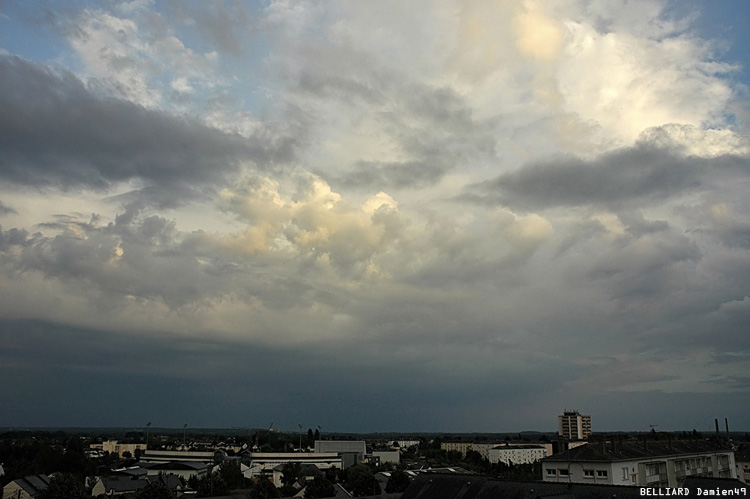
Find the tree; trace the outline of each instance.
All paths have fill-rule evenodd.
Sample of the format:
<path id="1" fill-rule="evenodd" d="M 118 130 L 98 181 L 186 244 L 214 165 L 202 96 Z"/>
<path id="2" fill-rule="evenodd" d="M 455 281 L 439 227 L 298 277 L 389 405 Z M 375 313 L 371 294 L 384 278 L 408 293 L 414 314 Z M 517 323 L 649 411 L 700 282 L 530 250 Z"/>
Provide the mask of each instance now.
<path id="1" fill-rule="evenodd" d="M 62 473 L 53 476 L 50 480 L 48 487 L 39 494 L 38 499 L 84 499 L 90 496 L 85 487 L 83 479 L 68 473 Z"/>
<path id="2" fill-rule="evenodd" d="M 175 497 L 171 490 L 164 483 L 159 480 L 148 484 L 137 493 L 136 499 L 171 499 Z"/>
<path id="3" fill-rule="evenodd" d="M 220 465 L 218 472 L 219 476 L 224 480 L 229 490 L 239 489 L 244 486 L 244 477 L 240 469 L 239 465 L 228 463 L 224 463 Z"/>
<path id="4" fill-rule="evenodd" d="M 301 473 L 301 463 L 292 463 L 290 462 L 283 465 L 282 472 L 281 481 L 284 486 L 292 486 L 298 479 Z"/>
<path id="5" fill-rule="evenodd" d="M 402 470 L 394 470 L 391 474 L 386 484 L 385 491 L 387 493 L 399 493 L 405 491 L 411 483 L 409 476 Z"/>
<path id="6" fill-rule="evenodd" d="M 257 481 L 250 490 L 250 495 L 251 499 L 274 499 L 279 497 L 279 493 L 277 488 L 274 485 L 265 475 L 261 475 Z"/>
<path id="7" fill-rule="evenodd" d="M 210 497 L 216 495 L 229 495 L 229 488 L 227 484 L 218 472 L 213 472 L 198 479 L 195 483 L 195 489 L 199 497 Z"/>
<path id="8" fill-rule="evenodd" d="M 312 447 L 314 448 L 315 443 L 315 439 L 313 431 L 310 427 L 307 432 L 307 445 L 308 447 Z"/>
<path id="9" fill-rule="evenodd" d="M 333 484 L 326 478 L 322 476 L 319 476 L 308 482 L 305 489 L 304 494 L 305 499 L 316 499 L 332 497 L 335 495 L 335 489 Z"/>
<path id="10" fill-rule="evenodd" d="M 348 490 L 356 497 L 378 495 L 381 493 L 380 487 L 378 482 L 369 466 L 361 463 L 351 467 L 346 470 L 346 482 Z"/>

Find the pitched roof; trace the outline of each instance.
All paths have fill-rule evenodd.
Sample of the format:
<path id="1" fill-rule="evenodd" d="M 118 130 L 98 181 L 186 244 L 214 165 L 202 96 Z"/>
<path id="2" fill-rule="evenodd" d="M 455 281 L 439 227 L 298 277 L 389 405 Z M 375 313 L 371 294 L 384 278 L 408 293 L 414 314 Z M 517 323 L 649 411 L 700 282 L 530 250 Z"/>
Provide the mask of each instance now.
<path id="1" fill-rule="evenodd" d="M 544 498 L 565 499 L 600 499 L 604 497 L 616 497 L 620 499 L 638 498 L 640 493 L 639 488 L 626 486 L 544 482 L 500 480 L 491 477 L 475 475 L 457 475 L 423 474 L 416 479 L 402 495 L 400 499 L 492 499 L 501 497 L 505 499 L 540 499 Z"/>
<path id="2" fill-rule="evenodd" d="M 15 483 L 28 494 L 33 497 L 40 493 L 42 490 L 46 489 L 49 484 L 49 477 L 42 474 L 36 475 L 28 475 L 10 482 Z"/>
<path id="3" fill-rule="evenodd" d="M 702 440 L 680 441 L 662 441 L 649 440 L 634 442 L 591 442 L 548 457 L 541 461 L 546 462 L 593 461 L 608 462 L 626 460 L 644 459 L 677 455 L 682 454 L 693 454 L 731 451 L 731 449 L 709 441 Z"/>
<path id="4" fill-rule="evenodd" d="M 108 477 L 101 477 L 101 481 L 105 489 L 106 493 L 113 491 L 117 493 L 136 491 L 141 489 L 147 485 L 148 481 L 144 479 L 135 479 L 125 476 L 112 476 Z"/>
<path id="5" fill-rule="evenodd" d="M 151 470 L 163 470 L 167 471 L 172 470 L 190 470 L 197 471 L 206 469 L 207 465 L 200 462 L 190 461 L 167 461 L 169 462 L 146 464 L 143 466 Z"/>

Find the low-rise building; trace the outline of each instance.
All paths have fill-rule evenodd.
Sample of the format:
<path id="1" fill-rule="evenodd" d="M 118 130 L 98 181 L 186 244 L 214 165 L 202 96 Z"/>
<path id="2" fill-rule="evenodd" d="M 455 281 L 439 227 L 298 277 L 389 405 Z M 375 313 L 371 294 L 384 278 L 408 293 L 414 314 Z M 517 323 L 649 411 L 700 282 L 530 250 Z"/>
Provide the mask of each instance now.
<path id="1" fill-rule="evenodd" d="M 312 465 L 316 467 L 320 470 L 325 470 L 333 468 L 343 469 L 343 461 L 339 454 L 330 452 L 324 453 L 260 453 L 254 452 L 249 455 L 251 464 L 248 470 L 242 473 L 246 478 L 255 480 L 262 476 L 266 477 L 276 485 L 281 486 L 280 479 L 282 472 L 283 466 L 288 463 L 297 463 L 303 466 Z"/>
<path id="2" fill-rule="evenodd" d="M 146 443 L 121 443 L 116 440 L 106 440 L 101 445 L 101 451 L 112 454 L 116 454 L 120 457 L 124 457 L 123 454 L 127 452 L 133 457 L 136 456 L 136 452 L 141 453 L 147 449 Z"/>
<path id="3" fill-rule="evenodd" d="M 504 445 L 495 447 L 489 450 L 488 455 L 489 462 L 494 464 L 500 462 L 507 465 L 520 464 L 529 464 L 539 461 L 548 456 L 547 450 L 544 446 L 531 444 L 515 445 L 508 445 Z"/>
<path id="4" fill-rule="evenodd" d="M 362 440 L 355 441 L 341 440 L 316 440 L 314 446 L 315 453 L 336 453 L 342 458 L 342 465 L 344 469 L 359 463 L 363 461 L 367 451 L 366 446 L 366 442 Z"/>
<path id="5" fill-rule="evenodd" d="M 460 452 L 462 456 L 466 456 L 468 451 L 474 451 L 479 453 L 484 458 L 489 459 L 489 450 L 503 444 L 500 442 L 495 442 L 491 443 L 483 442 L 480 443 L 476 442 L 441 442 L 441 449 L 447 451 L 453 451 Z"/>
<path id="6" fill-rule="evenodd" d="M 148 482 L 145 478 L 135 479 L 125 476 L 116 476 L 98 477 L 92 489 L 92 496 L 97 496 L 103 494 L 109 497 L 125 495 L 131 495 L 135 493 L 146 486 Z"/>
<path id="7" fill-rule="evenodd" d="M 170 450 L 147 450 L 142 452 L 140 459 L 142 462 L 153 463 L 165 463 L 174 461 L 185 462 L 218 463 L 224 462 L 227 458 L 227 454 L 224 450 L 206 451 L 192 451 Z"/>
<path id="8" fill-rule="evenodd" d="M 580 446 L 546 458 L 542 460 L 542 479 L 546 482 L 591 483 L 656 487 L 677 487 L 682 485 L 687 477 L 737 478 L 733 450 L 705 440 L 683 441 L 601 442 Z"/>
<path id="9" fill-rule="evenodd" d="M 209 470 L 212 466 L 206 463 L 193 461 L 171 461 L 167 462 L 161 462 L 142 465 L 146 468 L 148 477 L 158 476 L 162 474 L 167 475 L 174 475 L 186 481 L 192 477 L 201 477 L 209 473 Z"/>
<path id="10" fill-rule="evenodd" d="M 49 484 L 49 479 L 48 475 L 38 474 L 36 475 L 29 475 L 12 481 L 5 485 L 2 490 L 2 499 L 32 499 L 38 497 L 41 492 L 46 489 Z"/>
<path id="11" fill-rule="evenodd" d="M 373 457 L 377 458 L 380 464 L 384 464 L 388 463 L 393 464 L 399 464 L 400 460 L 400 452 L 397 450 L 373 450 L 371 454 Z"/>

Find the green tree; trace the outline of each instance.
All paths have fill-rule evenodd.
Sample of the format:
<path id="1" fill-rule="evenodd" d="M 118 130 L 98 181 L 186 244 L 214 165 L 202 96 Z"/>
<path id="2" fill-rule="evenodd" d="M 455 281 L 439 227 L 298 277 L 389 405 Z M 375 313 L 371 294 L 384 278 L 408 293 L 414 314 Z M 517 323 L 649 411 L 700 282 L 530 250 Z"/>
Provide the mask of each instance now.
<path id="1" fill-rule="evenodd" d="M 409 476 L 402 470 L 396 470 L 391 473 L 391 475 L 386 483 L 385 492 L 390 494 L 391 493 L 399 493 L 405 491 L 411 483 Z"/>
<path id="2" fill-rule="evenodd" d="M 335 494 L 334 484 L 323 476 L 318 476 L 307 483 L 304 494 L 305 499 L 317 499 L 333 497 Z"/>
<path id="3" fill-rule="evenodd" d="M 274 499 L 279 497 L 278 489 L 275 486 L 265 475 L 261 475 L 258 481 L 254 484 L 250 490 L 250 495 L 251 499 Z"/>
<path id="4" fill-rule="evenodd" d="M 381 492 L 379 484 L 371 468 L 364 464 L 358 464 L 351 467 L 346 470 L 346 484 L 348 489 L 355 497 L 366 496 L 379 495 Z"/>
<path id="5" fill-rule="evenodd" d="M 308 447 L 314 448 L 315 443 L 315 439 L 313 431 L 310 427 L 307 432 L 307 441 L 306 443 Z"/>
<path id="6" fill-rule="evenodd" d="M 171 490 L 167 486 L 167 485 L 160 481 L 156 481 L 148 484 L 136 494 L 136 499 L 171 499 L 175 497 Z"/>
<path id="7" fill-rule="evenodd" d="M 300 463 L 291 463 L 285 463 L 282 469 L 282 474 L 281 479 L 283 486 L 292 486 L 298 479 L 301 473 L 301 467 Z"/>
<path id="8" fill-rule="evenodd" d="M 53 476 L 50 480 L 48 487 L 39 494 L 38 499 L 84 499 L 91 495 L 87 491 L 83 479 L 75 475 L 67 473 L 62 473 Z"/>
<path id="9" fill-rule="evenodd" d="M 218 472 L 213 472 L 213 473 L 205 475 L 197 480 L 194 484 L 198 497 L 210 497 L 216 495 L 229 495 L 229 487 Z"/>
<path id="10" fill-rule="evenodd" d="M 239 489 L 244 486 L 244 477 L 238 464 L 227 463 L 223 463 L 219 468 L 218 472 L 220 476 L 224 481 L 229 489 L 230 490 Z"/>

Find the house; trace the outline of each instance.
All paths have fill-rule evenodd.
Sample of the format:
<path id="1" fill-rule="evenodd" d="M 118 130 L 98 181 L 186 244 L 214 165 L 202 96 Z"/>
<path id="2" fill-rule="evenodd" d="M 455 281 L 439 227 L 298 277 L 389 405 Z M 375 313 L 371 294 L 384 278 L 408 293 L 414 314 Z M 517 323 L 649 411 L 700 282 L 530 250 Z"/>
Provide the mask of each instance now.
<path id="1" fill-rule="evenodd" d="M 92 496 L 97 496 L 101 494 L 109 496 L 115 496 L 135 493 L 146 486 L 149 482 L 144 478 L 134 478 L 127 476 L 119 475 L 115 476 L 97 477 L 96 481 L 92 489 Z"/>
<path id="2" fill-rule="evenodd" d="M 737 478 L 733 450 L 720 444 L 704 440 L 672 441 L 644 440 L 640 442 L 597 442 L 573 448 L 542 460 L 543 482 L 608 484 L 617 485 L 634 485 L 650 487 L 680 487 L 688 476 L 723 478 Z"/>
<path id="3" fill-rule="evenodd" d="M 48 476 L 41 474 L 29 475 L 12 481 L 3 487 L 2 499 L 31 499 L 37 497 L 42 491 L 46 489 L 50 481 Z"/>

